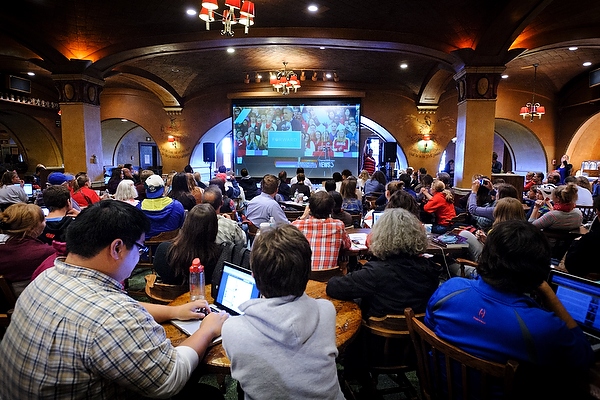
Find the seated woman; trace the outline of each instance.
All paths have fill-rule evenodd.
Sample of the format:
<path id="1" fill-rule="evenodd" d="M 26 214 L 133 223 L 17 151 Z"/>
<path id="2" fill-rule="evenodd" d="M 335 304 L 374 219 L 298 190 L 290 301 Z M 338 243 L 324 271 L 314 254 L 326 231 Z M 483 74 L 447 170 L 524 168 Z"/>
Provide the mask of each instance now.
<path id="1" fill-rule="evenodd" d="M 305 175 L 304 173 L 301 173 L 297 174 L 297 182 L 291 185 L 290 191 L 291 191 L 293 197 L 297 194 L 302 194 L 303 196 L 310 197 L 311 191 L 310 193 L 310 188 L 306 185 L 305 184 Z M 297 200 L 294 197 L 293 200 Z"/>
<path id="2" fill-rule="evenodd" d="M 183 206 L 185 210 L 189 211 L 196 205 L 196 201 L 195 197 L 191 194 L 190 189 L 188 185 L 188 178 L 186 173 L 177 173 L 172 179 L 171 190 L 168 195 L 171 198 L 179 201 Z"/>
<path id="3" fill-rule="evenodd" d="M 412 307 L 416 313 L 423 312 L 429 298 L 439 285 L 439 268 L 427 258 L 420 256 L 428 248 L 428 241 L 424 230 L 418 219 L 409 211 L 399 208 L 385 210 L 371 232 L 370 252 L 378 259 L 369 261 L 361 269 L 340 277 L 332 277 L 327 284 L 327 294 L 334 298 L 345 300 L 360 299 L 360 305 L 365 319 L 371 316 L 381 317 L 390 314 L 402 314 L 405 307 Z"/>
<path id="4" fill-rule="evenodd" d="M 356 186 L 357 182 L 355 177 L 351 177 L 343 181 L 340 189 L 340 193 L 343 199 L 342 205 L 342 209 L 346 211 L 351 214 L 362 214 L 363 209 L 362 202 L 358 197 L 356 191 L 357 191 Z"/>
<path id="5" fill-rule="evenodd" d="M 18 296 L 31 280 L 32 273 L 46 258 L 55 253 L 55 249 L 36 238 L 43 232 L 46 223 L 43 212 L 39 206 L 33 204 L 17 203 L 6 208 L 5 212 L 0 212 L 0 274 L 12 283 L 14 291 Z"/>
<path id="6" fill-rule="evenodd" d="M 426 188 L 422 188 L 421 192 L 428 200 L 424 207 L 424 211 L 433 214 L 435 217 L 435 223 L 432 227 L 432 232 L 441 234 L 446 232 L 450 227 L 451 221 L 456 215 L 456 214 L 453 202 L 453 196 L 450 190 L 446 189 L 445 183 L 439 180 L 435 180 L 432 185 L 431 189 L 434 194 L 432 196 Z"/>
<path id="7" fill-rule="evenodd" d="M 161 278 L 163 283 L 175 285 L 188 284 L 189 268 L 194 258 L 199 258 L 205 269 L 205 282 L 211 282 L 213 272 L 219 257 L 221 249 L 215 242 L 218 228 L 217 214 L 211 204 L 201 204 L 193 207 L 188 213 L 182 227 L 174 240 L 161 243 L 156 250 L 153 263 L 153 268 Z"/>
<path id="8" fill-rule="evenodd" d="M 566 185 L 562 185 L 555 188 L 552 195 L 553 204 L 553 209 L 539 217 L 539 209 L 545 203 L 539 200 L 535 202 L 534 208 L 529 220 L 535 226 L 540 229 L 562 230 L 567 231 L 581 227 L 583 217 L 580 210 L 575 207 L 578 189 L 577 185 L 573 183 L 569 183 Z"/>
<path id="9" fill-rule="evenodd" d="M 341 220 L 346 227 L 350 227 L 354 225 L 352 215 L 341 209 L 343 200 L 340 194 L 334 190 L 328 192 L 332 196 L 334 200 L 334 207 L 331 216 L 334 219 Z"/>
<path id="10" fill-rule="evenodd" d="M 375 171 L 371 177 L 371 178 L 367 180 L 364 184 L 364 191 L 365 195 L 369 195 L 373 193 L 382 193 L 385 191 L 385 187 L 387 183 L 387 180 L 385 176 L 382 171 Z"/>
<path id="11" fill-rule="evenodd" d="M 594 356 L 590 345 L 580 328 L 567 312 L 545 280 L 550 272 L 550 247 L 543 234 L 535 227 L 524 221 L 505 221 L 495 225 L 487 239 L 477 268 L 480 278 L 474 280 L 453 278 L 443 283 L 430 299 L 426 311 L 425 324 L 441 338 L 477 357 L 503 364 L 510 360 L 519 361 L 519 371 L 538 373 L 543 382 L 536 382 L 532 379 L 522 381 L 534 392 L 547 388 L 552 391 L 557 390 L 562 382 L 569 386 L 570 398 L 581 398 L 574 392 L 577 387 L 573 379 L 587 376 L 586 371 L 594 362 Z M 544 307 L 529 296 L 535 292 Z M 535 398 L 542 398 L 536 393 Z"/>
<path id="12" fill-rule="evenodd" d="M 129 180 L 122 180 L 119 184 L 115 193 L 114 198 L 116 200 L 125 202 L 134 206 L 138 206 L 139 200 L 135 199 L 138 197 L 138 192 L 133 181 Z"/>
<path id="13" fill-rule="evenodd" d="M 420 211 L 417 203 L 414 197 L 404 190 L 396 190 L 390 197 L 385 209 L 400 208 L 404 209 L 412 213 L 418 219 L 420 215 Z"/>

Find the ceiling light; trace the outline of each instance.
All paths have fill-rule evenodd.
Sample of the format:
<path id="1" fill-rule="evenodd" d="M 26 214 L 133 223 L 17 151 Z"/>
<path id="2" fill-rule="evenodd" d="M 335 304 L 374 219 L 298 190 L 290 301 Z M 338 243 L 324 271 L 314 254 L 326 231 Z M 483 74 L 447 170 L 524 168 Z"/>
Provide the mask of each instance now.
<path id="1" fill-rule="evenodd" d="M 121 119 L 121 122 L 128 122 L 128 120 L 126 119 Z"/>
<path id="2" fill-rule="evenodd" d="M 534 122 L 534 117 L 538 117 L 540 119 L 545 113 L 545 107 L 535 102 L 535 87 L 537 75 L 537 70 L 538 64 L 533 64 L 534 70 L 534 78 L 532 94 L 532 101 L 524 106 L 520 108 L 520 114 L 523 118 L 530 117 L 530 122 Z"/>
<path id="3" fill-rule="evenodd" d="M 409 65 L 405 63 L 401 63 L 403 64 L 400 64 L 400 68 L 402 69 L 406 69 L 408 66 Z"/>
<path id="4" fill-rule="evenodd" d="M 228 48 L 227 51 L 229 53 L 234 53 L 235 51 L 235 49 L 233 48 Z"/>
<path id="5" fill-rule="evenodd" d="M 592 64 L 592 63 L 588 61 L 589 62 L 584 62 L 583 65 L 585 67 L 591 66 Z"/>
<path id="6" fill-rule="evenodd" d="M 30 76 L 35 76 L 35 73 L 30 71 L 31 72 L 27 72 L 27 75 Z"/>
<path id="7" fill-rule="evenodd" d="M 574 46 L 572 46 L 568 48 L 568 50 L 573 51 L 578 50 L 578 47 Z"/>
<path id="8" fill-rule="evenodd" d="M 245 26 L 245 34 L 248 34 L 249 26 L 254 25 L 255 9 L 254 2 L 247 0 L 242 3 L 242 0 L 225 0 L 225 9 L 221 15 L 216 11 L 219 6 L 217 0 L 202 0 L 202 7 L 199 18 L 206 22 L 206 30 L 210 30 L 210 23 L 216 21 L 215 15 L 221 17 L 220 21 L 225 25 L 221 31 L 221 35 L 234 36 L 234 32 L 232 30 L 232 25 L 238 24 L 238 23 Z M 235 14 L 235 10 L 239 10 L 239 19 Z"/>
<path id="9" fill-rule="evenodd" d="M 195 9 L 187 9 L 186 11 L 187 15 L 194 16 L 198 13 L 197 12 Z"/>
<path id="10" fill-rule="evenodd" d="M 332 75 L 330 73 L 326 73 L 326 75 L 325 75 L 327 79 L 331 79 Z"/>
<path id="11" fill-rule="evenodd" d="M 506 79 L 510 76 L 506 74 L 502 74 L 504 75 L 501 75 L 502 80 L 503 79 Z"/>
<path id="12" fill-rule="evenodd" d="M 324 46 L 320 46 L 319 49 L 323 50 L 326 48 Z"/>
<path id="13" fill-rule="evenodd" d="M 311 12 L 315 12 L 319 10 L 318 6 L 317 6 L 313 4 L 314 5 L 309 5 L 308 7 L 308 11 Z"/>

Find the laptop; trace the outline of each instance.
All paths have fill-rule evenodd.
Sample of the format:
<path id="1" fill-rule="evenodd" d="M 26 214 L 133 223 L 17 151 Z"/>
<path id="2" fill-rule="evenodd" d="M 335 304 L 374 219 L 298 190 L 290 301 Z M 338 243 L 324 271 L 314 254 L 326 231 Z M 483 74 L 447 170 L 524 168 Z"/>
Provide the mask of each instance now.
<path id="1" fill-rule="evenodd" d="M 225 261 L 216 298 L 214 299 L 214 303 L 209 305 L 211 312 L 216 312 L 225 311 L 232 316 L 244 314 L 239 308 L 241 304 L 248 300 L 258 298 L 260 295 L 253 276 L 250 270 Z M 201 324 L 201 320 L 189 320 L 187 321 L 173 320 L 170 322 L 176 326 L 188 335 L 192 334 L 198 330 Z M 212 345 L 217 344 L 221 342 L 221 337 L 218 337 L 213 340 Z"/>
<path id="2" fill-rule="evenodd" d="M 375 226 L 379 219 L 383 214 L 383 212 L 374 212 L 372 213 L 373 219 L 371 228 L 373 228 Z"/>
<path id="3" fill-rule="evenodd" d="M 600 314 L 598 311 L 600 304 L 600 283 L 575 276 L 556 270 L 551 270 L 548 282 L 565 308 L 581 328 L 592 346 L 593 351 L 597 353 L 600 349 Z"/>
<path id="4" fill-rule="evenodd" d="M 29 183 L 25 183 L 27 184 L 24 184 L 23 188 L 29 199 L 30 198 L 33 196 L 33 185 Z"/>

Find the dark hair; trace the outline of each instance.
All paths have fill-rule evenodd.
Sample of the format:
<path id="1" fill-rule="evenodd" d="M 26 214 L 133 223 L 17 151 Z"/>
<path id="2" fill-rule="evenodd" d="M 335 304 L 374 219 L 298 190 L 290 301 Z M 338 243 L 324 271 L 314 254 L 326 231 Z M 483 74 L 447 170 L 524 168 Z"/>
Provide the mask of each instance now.
<path id="1" fill-rule="evenodd" d="M 262 192 L 270 195 L 276 192 L 277 191 L 279 182 L 278 183 L 278 178 L 271 174 L 268 174 L 263 177 L 261 184 L 261 190 Z"/>
<path id="2" fill-rule="evenodd" d="M 336 182 L 341 182 L 343 179 L 342 174 L 338 172 L 334 172 L 332 176 L 333 180 Z"/>
<path id="3" fill-rule="evenodd" d="M 477 270 L 483 280 L 498 290 L 516 293 L 529 293 L 538 287 L 547 277 L 550 270 L 550 246 L 544 234 L 536 227 L 524 220 L 511 220 L 495 224 L 488 236 L 480 258 Z"/>
<path id="4" fill-rule="evenodd" d="M 211 185 L 205 189 L 203 194 L 202 203 L 205 204 L 210 204 L 217 213 L 220 209 L 223 203 L 223 195 L 221 191 L 216 185 Z"/>
<path id="5" fill-rule="evenodd" d="M 52 185 L 43 190 L 43 195 L 44 205 L 48 207 L 50 211 L 52 211 L 66 207 L 68 205 L 68 201 L 71 199 L 71 195 L 69 189 L 64 186 L 60 185 Z"/>
<path id="6" fill-rule="evenodd" d="M 220 190 L 222 194 L 225 194 L 225 185 L 222 179 L 214 178 L 209 181 L 209 186 L 216 186 Z"/>
<path id="7" fill-rule="evenodd" d="M 297 181 L 298 183 L 302 183 L 304 182 L 306 178 L 304 173 L 301 173 L 297 174 Z"/>
<path id="8" fill-rule="evenodd" d="M 328 191 L 328 192 L 334 201 L 333 212 L 336 213 L 340 213 L 343 201 L 341 194 L 334 190 L 330 190 L 332 191 Z"/>
<path id="9" fill-rule="evenodd" d="M 303 233 L 294 226 L 289 224 L 282 224 L 272 228 L 265 228 L 256 238 L 253 244 L 250 261 L 251 268 L 260 294 L 267 298 L 279 297 L 291 295 L 299 297 L 303 294 L 310 275 L 312 252 L 310 245 Z"/>
<path id="10" fill-rule="evenodd" d="M 422 174 L 420 181 L 423 187 L 424 186 L 431 186 L 431 185 L 433 182 L 433 178 L 431 175 L 427 174 L 423 175 Z"/>
<path id="11" fill-rule="evenodd" d="M 12 170 L 7 170 L 7 171 L 3 173 L 1 181 L 2 184 L 0 186 L 13 184 L 12 180 L 13 180 L 14 177 L 18 175 L 16 171 Z"/>
<path id="12" fill-rule="evenodd" d="M 341 177 L 346 177 L 346 178 L 350 176 L 352 176 L 352 172 L 348 169 L 344 169 L 341 174 L 343 176 Z"/>
<path id="13" fill-rule="evenodd" d="M 324 185 L 325 191 L 329 192 L 331 191 L 335 191 L 336 189 L 336 182 L 333 180 L 327 180 Z"/>
<path id="14" fill-rule="evenodd" d="M 386 191 L 389 191 L 391 197 L 396 191 L 402 190 L 404 186 L 404 182 L 400 181 L 390 181 L 386 186 Z"/>
<path id="15" fill-rule="evenodd" d="M 427 169 L 423 167 L 422 167 L 418 169 L 418 172 L 422 175 L 428 174 L 427 173 Z"/>
<path id="16" fill-rule="evenodd" d="M 502 183 L 497 186 L 497 197 L 498 199 L 508 197 L 516 198 L 519 199 L 519 194 L 517 190 L 513 185 L 504 183 Z"/>
<path id="17" fill-rule="evenodd" d="M 343 198 L 348 198 L 355 199 L 357 198 L 356 191 L 357 182 L 356 179 L 350 179 L 350 178 L 343 181 L 340 190 L 340 194 L 341 194 Z"/>
<path id="18" fill-rule="evenodd" d="M 596 211 L 600 211 L 600 196 L 597 196 L 593 198 L 593 207 Z"/>
<path id="19" fill-rule="evenodd" d="M 167 253 L 167 261 L 169 266 L 174 272 L 175 276 L 183 276 L 184 282 L 188 282 L 188 271 L 193 259 L 197 257 L 205 268 L 205 273 L 207 282 L 211 281 L 213 272 L 219 257 L 219 247 L 215 242 L 218 230 L 218 219 L 214 208 L 209 204 L 200 204 L 195 206 L 188 212 L 183 225 L 173 242 Z"/>
<path id="20" fill-rule="evenodd" d="M 319 219 L 325 219 L 329 217 L 333 210 L 334 206 L 334 200 L 332 196 L 327 192 L 323 191 L 318 191 L 313 194 L 309 199 L 309 209 L 312 216 Z"/>
<path id="21" fill-rule="evenodd" d="M 131 249 L 144 233 L 150 230 L 150 221 L 141 210 L 124 202 L 107 199 L 96 203 L 86 208 L 70 223 L 66 234 L 67 252 L 78 255 L 84 258 L 91 258 L 107 247 L 116 239 L 121 239 L 127 249 Z"/>
<path id="22" fill-rule="evenodd" d="M 281 182 L 285 182 L 287 179 L 287 173 L 285 170 L 281 170 L 278 175 Z"/>
<path id="23" fill-rule="evenodd" d="M 404 183 L 404 187 L 406 188 L 410 188 L 411 178 L 411 176 L 407 173 L 402 173 L 404 174 L 400 174 L 399 179 L 401 181 Z"/>
<path id="24" fill-rule="evenodd" d="M 371 177 L 371 180 L 377 181 L 383 185 L 385 186 L 387 184 L 387 180 L 383 172 L 379 171 L 375 171 Z"/>
<path id="25" fill-rule="evenodd" d="M 414 197 L 410 194 L 404 190 L 398 190 L 393 193 L 390 198 L 385 208 L 387 209 L 394 208 L 401 208 L 406 210 L 412 213 L 418 218 L 420 217 L 420 213 L 418 205 Z"/>
<path id="26" fill-rule="evenodd" d="M 182 193 L 190 193 L 187 174 L 185 172 L 181 172 L 176 174 L 172 177 L 171 184 L 171 191 L 168 196 L 174 198 Z"/>
<path id="27" fill-rule="evenodd" d="M 192 173 L 194 172 L 192 167 L 189 164 L 184 167 L 184 172 L 187 173 Z"/>
<path id="28" fill-rule="evenodd" d="M 249 175 L 249 173 L 247 169 L 245 168 L 243 168 L 240 173 L 241 173 L 241 176 L 244 177 Z"/>
<path id="29" fill-rule="evenodd" d="M 302 167 L 298 167 L 296 171 L 296 174 L 303 173 L 304 173 L 304 168 Z"/>

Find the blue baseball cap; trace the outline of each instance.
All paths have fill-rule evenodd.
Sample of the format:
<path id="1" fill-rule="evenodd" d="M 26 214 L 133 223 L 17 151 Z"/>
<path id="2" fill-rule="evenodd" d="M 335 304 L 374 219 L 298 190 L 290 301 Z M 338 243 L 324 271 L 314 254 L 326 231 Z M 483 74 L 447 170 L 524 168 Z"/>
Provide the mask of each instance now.
<path id="1" fill-rule="evenodd" d="M 60 185 L 66 182 L 72 181 L 75 177 L 69 174 L 65 174 L 58 172 L 52 172 L 52 173 L 48 175 L 47 182 L 52 185 Z"/>

